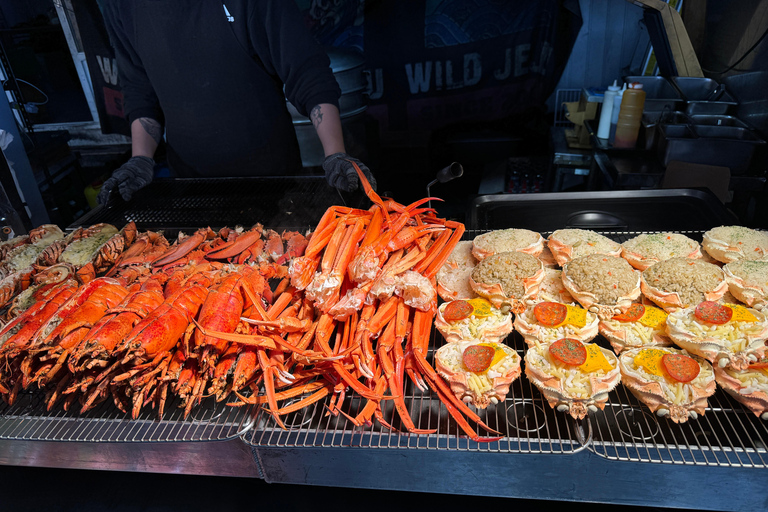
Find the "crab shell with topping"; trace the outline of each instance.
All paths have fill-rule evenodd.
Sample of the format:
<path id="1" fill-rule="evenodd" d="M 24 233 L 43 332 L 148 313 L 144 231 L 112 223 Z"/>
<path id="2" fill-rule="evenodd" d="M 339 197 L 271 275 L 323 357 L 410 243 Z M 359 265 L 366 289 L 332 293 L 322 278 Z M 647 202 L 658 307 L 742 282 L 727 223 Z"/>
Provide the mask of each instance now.
<path id="1" fill-rule="evenodd" d="M 748 309 L 758 320 L 753 331 L 744 334 L 746 345 L 745 349 L 734 352 L 729 346 L 726 339 L 716 336 L 706 328 L 709 326 L 700 322 L 695 317 L 695 307 L 690 307 L 671 312 L 667 318 L 667 333 L 676 345 L 721 367 L 730 367 L 737 370 L 745 370 L 749 364 L 764 357 L 768 348 L 765 343 L 768 338 L 768 319 L 765 314 L 753 309 Z M 685 324 L 686 320 L 702 327 L 701 333 L 691 331 Z"/>
<path id="2" fill-rule="evenodd" d="M 644 255 L 626 248 L 627 247 L 622 247 L 621 256 L 625 259 L 635 268 L 641 271 L 645 270 L 654 264 L 662 260 L 653 256 Z M 701 259 L 703 255 L 697 242 L 696 244 L 688 254 L 684 254 L 683 256 L 691 259 Z"/>
<path id="3" fill-rule="evenodd" d="M 768 306 L 768 261 L 757 261 L 748 263 L 765 267 L 760 272 L 763 279 L 756 282 L 749 283 L 741 276 L 735 274 L 730 264 L 726 264 L 723 268 L 729 291 L 734 297 L 748 306 L 758 310 L 762 310 Z"/>
<path id="4" fill-rule="evenodd" d="M 571 395 L 565 390 L 563 380 L 558 377 L 547 372 L 546 368 L 540 368 L 530 362 L 535 351 L 548 350 L 548 345 L 542 345 L 531 346 L 525 354 L 525 375 L 539 390 L 552 408 L 562 412 L 567 412 L 575 419 L 580 420 L 587 416 L 588 412 L 597 412 L 598 409 L 603 410 L 608 400 L 610 391 L 616 388 L 621 381 L 621 376 L 617 357 L 610 350 L 600 347 L 602 353 L 612 366 L 612 370 L 601 376 L 591 374 L 588 379 L 591 392 L 588 397 L 576 397 Z M 576 368 L 570 371 L 582 371 Z"/>
<path id="5" fill-rule="evenodd" d="M 484 233 L 477 236 L 473 241 L 472 255 L 479 261 L 480 261 L 499 252 L 504 252 L 512 250 L 529 254 L 537 258 L 543 252 L 545 245 L 545 240 L 540 233 L 523 229 L 508 228 L 510 229 Z M 519 248 L 505 248 L 500 251 L 493 248 L 491 244 L 484 243 L 486 238 L 496 233 L 506 231 L 516 231 L 526 235 L 535 240 L 527 246 Z"/>
<path id="6" fill-rule="evenodd" d="M 585 309 L 596 314 L 601 319 L 609 319 L 618 314 L 624 313 L 641 294 L 640 281 L 640 275 L 637 276 L 637 285 L 624 295 L 617 298 L 615 304 L 602 304 L 598 303 L 598 297 L 593 293 L 586 291 L 580 290 L 574 281 L 566 274 L 567 265 L 562 274 L 563 285 L 570 293 Z"/>
<path id="7" fill-rule="evenodd" d="M 474 375 L 462 365 L 462 355 L 467 347 L 477 343 L 468 341 L 447 343 L 435 352 L 435 367 L 438 373 L 447 381 L 456 397 L 481 409 L 485 409 L 491 404 L 495 404 L 504 401 L 510 386 L 521 374 L 520 357 L 515 350 L 501 343 L 492 343 L 497 350 L 502 350 L 506 353 L 505 357 L 492 366 L 482 375 L 474 374 L 488 384 L 486 388 L 479 390 L 471 388 L 469 380 Z"/>
<path id="8" fill-rule="evenodd" d="M 620 354 L 623 350 L 640 347 L 669 346 L 673 344 L 671 340 L 666 333 L 666 326 L 661 326 L 655 329 L 642 325 L 639 321 L 631 322 L 623 322 L 608 319 L 610 320 L 601 320 L 599 324 L 599 331 L 609 342 L 616 353 Z M 641 329 L 652 329 L 649 340 L 645 341 L 633 330 L 634 325 Z"/>
<path id="9" fill-rule="evenodd" d="M 678 292 L 666 292 L 647 283 L 642 273 L 641 275 L 640 288 L 643 295 L 651 300 L 660 307 L 669 313 L 679 309 L 684 308 L 691 305 L 683 303 Z M 728 285 L 724 278 L 723 281 L 714 289 L 703 293 L 704 295 L 704 300 L 717 302 L 728 290 Z"/>
<path id="10" fill-rule="evenodd" d="M 599 318 L 594 313 L 587 311 L 586 316 L 587 320 L 585 326 L 579 327 L 568 324 L 553 327 L 542 325 L 537 321 L 533 311 L 534 306 L 529 306 L 525 311 L 515 316 L 514 325 L 515 329 L 522 335 L 525 341 L 529 346 L 542 343 L 548 344 L 563 338 L 568 338 L 575 339 L 583 343 L 587 343 L 596 337 L 598 333 Z"/>
<path id="11" fill-rule="evenodd" d="M 482 297 L 486 298 L 494 307 L 499 308 L 509 307 L 513 313 L 518 314 L 525 310 L 526 307 L 534 303 L 539 291 L 541 284 L 545 277 L 545 270 L 543 264 L 540 260 L 536 260 L 539 264 L 539 268 L 531 275 L 522 279 L 522 283 L 524 291 L 522 297 L 513 297 L 507 296 L 501 283 L 497 283 L 489 284 L 476 282 L 470 274 L 469 282 L 471 287 L 475 293 Z"/>
<path id="12" fill-rule="evenodd" d="M 456 246 L 446 261 L 436 275 L 437 289 L 437 293 L 443 300 L 448 301 L 460 299 L 470 299 L 476 297 L 476 295 L 469 285 L 469 277 L 473 269 L 477 265 L 477 260 L 471 253 L 473 245 L 473 241 L 460 241 Z"/>
<path id="13" fill-rule="evenodd" d="M 576 256 L 573 255 L 576 245 L 565 243 L 557 238 L 558 230 L 551 234 L 547 243 L 551 253 L 558 265 L 563 266 Z M 609 239 L 597 233 L 593 234 L 605 239 L 611 245 L 615 244 L 613 250 L 597 250 L 585 253 L 580 255 L 596 253 L 617 257 L 621 256 L 622 248 L 620 244 Z"/>
<path id="14" fill-rule="evenodd" d="M 768 257 L 768 233 L 740 226 L 720 226 L 705 232 L 702 237 L 702 248 L 713 258 L 724 263 L 729 263 L 740 259 L 759 260 Z M 753 237 L 750 243 L 734 242 L 739 239 L 739 234 Z M 731 238 L 730 242 L 727 238 Z"/>
<path id="15" fill-rule="evenodd" d="M 668 353 L 683 354 L 688 355 L 694 359 L 705 372 L 700 371 L 699 376 L 691 382 L 685 384 L 689 387 L 690 401 L 676 405 L 673 398 L 666 392 L 667 388 L 659 381 L 654 380 L 646 376 L 645 371 L 641 369 L 634 369 L 627 363 L 634 359 L 638 352 L 645 348 L 641 347 L 624 351 L 619 357 L 619 361 L 622 382 L 632 394 L 658 416 L 667 416 L 676 423 L 686 422 L 690 418 L 695 419 L 700 415 L 704 415 L 708 402 L 707 398 L 716 392 L 716 384 L 711 365 L 701 358 L 677 349 L 668 347 L 658 349 Z"/>
<path id="16" fill-rule="evenodd" d="M 482 318 L 473 318 L 473 316 L 454 322 L 448 322 L 443 314 L 449 303 L 445 302 L 439 306 L 434 322 L 436 328 L 443 336 L 447 342 L 470 341 L 489 343 L 500 342 L 508 336 L 513 330 L 512 313 L 498 310 L 488 317 Z M 476 333 L 474 337 L 470 334 L 470 324 L 474 324 Z"/>
<path id="17" fill-rule="evenodd" d="M 768 385 L 760 384 L 757 388 L 749 390 L 742 381 L 732 375 L 731 372 L 743 373 L 756 372 L 762 371 L 758 369 L 750 369 L 737 371 L 732 369 L 727 369 L 716 366 L 714 368 L 716 383 L 731 396 L 746 407 L 761 419 L 768 420 Z"/>

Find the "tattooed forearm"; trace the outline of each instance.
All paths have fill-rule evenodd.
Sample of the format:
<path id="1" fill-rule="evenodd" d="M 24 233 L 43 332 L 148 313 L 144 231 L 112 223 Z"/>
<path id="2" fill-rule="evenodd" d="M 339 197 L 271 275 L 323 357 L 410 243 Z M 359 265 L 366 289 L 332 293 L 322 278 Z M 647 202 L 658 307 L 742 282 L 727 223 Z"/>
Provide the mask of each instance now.
<path id="1" fill-rule="evenodd" d="M 316 105 L 310 112 L 310 118 L 316 130 L 322 122 L 323 114 L 322 109 L 320 105 Z"/>
<path id="2" fill-rule="evenodd" d="M 160 124 L 157 120 L 147 117 L 143 117 L 138 119 L 141 125 L 146 132 L 158 144 L 160 143 L 162 136 L 162 128 Z"/>

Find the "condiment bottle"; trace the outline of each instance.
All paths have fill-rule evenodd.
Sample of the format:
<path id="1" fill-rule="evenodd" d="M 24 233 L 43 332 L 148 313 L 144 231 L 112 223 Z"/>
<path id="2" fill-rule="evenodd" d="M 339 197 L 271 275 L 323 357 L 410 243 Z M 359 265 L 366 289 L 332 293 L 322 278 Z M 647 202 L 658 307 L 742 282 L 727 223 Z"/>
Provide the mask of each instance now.
<path id="1" fill-rule="evenodd" d="M 640 128 L 646 93 L 642 88 L 642 84 L 635 82 L 630 85 L 625 92 L 624 92 L 617 124 L 614 147 L 619 148 L 635 148 Z"/>
<path id="2" fill-rule="evenodd" d="M 610 134 L 611 121 L 615 98 L 618 94 L 620 88 L 617 84 L 617 80 L 614 80 L 613 85 L 608 86 L 608 87 L 604 94 L 599 121 L 597 133 L 597 137 L 600 139 L 608 139 Z"/>
<path id="3" fill-rule="evenodd" d="M 612 145 L 615 139 L 616 126 L 617 126 L 621 103 L 624 91 L 625 91 L 627 86 L 625 82 L 620 90 L 619 90 L 614 98 L 614 105 L 612 109 L 610 130 L 609 137 L 609 141 Z"/>

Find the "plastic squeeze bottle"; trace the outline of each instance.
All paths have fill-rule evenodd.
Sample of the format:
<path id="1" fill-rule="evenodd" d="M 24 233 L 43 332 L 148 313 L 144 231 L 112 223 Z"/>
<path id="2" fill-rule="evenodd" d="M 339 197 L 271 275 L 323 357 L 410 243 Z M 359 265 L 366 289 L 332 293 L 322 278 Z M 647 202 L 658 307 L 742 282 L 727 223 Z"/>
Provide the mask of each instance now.
<path id="1" fill-rule="evenodd" d="M 611 120 L 614 104 L 614 99 L 617 95 L 620 88 L 615 79 L 612 86 L 610 84 L 604 94 L 599 121 L 597 133 L 597 137 L 600 139 L 608 139 L 610 134 Z"/>
<path id="2" fill-rule="evenodd" d="M 624 91 L 625 91 L 627 86 L 625 82 L 614 98 L 614 105 L 612 109 L 611 116 L 611 121 L 609 137 L 609 141 L 612 145 L 615 139 L 616 126 L 617 126 L 621 103 Z"/>
<path id="3" fill-rule="evenodd" d="M 624 92 L 617 124 L 614 147 L 619 148 L 635 148 L 640 128 L 645 98 L 646 95 L 641 83 L 632 83 Z"/>

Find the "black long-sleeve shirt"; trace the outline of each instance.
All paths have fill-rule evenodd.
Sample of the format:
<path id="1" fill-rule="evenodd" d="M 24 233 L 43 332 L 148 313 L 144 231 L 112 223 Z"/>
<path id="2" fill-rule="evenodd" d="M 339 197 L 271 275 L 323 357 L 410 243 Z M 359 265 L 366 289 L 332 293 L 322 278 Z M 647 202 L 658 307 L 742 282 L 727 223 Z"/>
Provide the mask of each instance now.
<path id="1" fill-rule="evenodd" d="M 319 103 L 338 104 L 340 89 L 333 75 L 327 55 L 307 30 L 294 0 L 188 0 L 105 0 L 103 7 L 104 18 L 116 55 L 120 83 L 125 99 L 125 109 L 129 122 L 142 117 L 153 118 L 165 124 L 169 164 L 180 176 L 235 176 L 284 174 L 301 168 L 298 145 L 290 116 L 285 105 L 286 96 L 304 116 Z"/>

